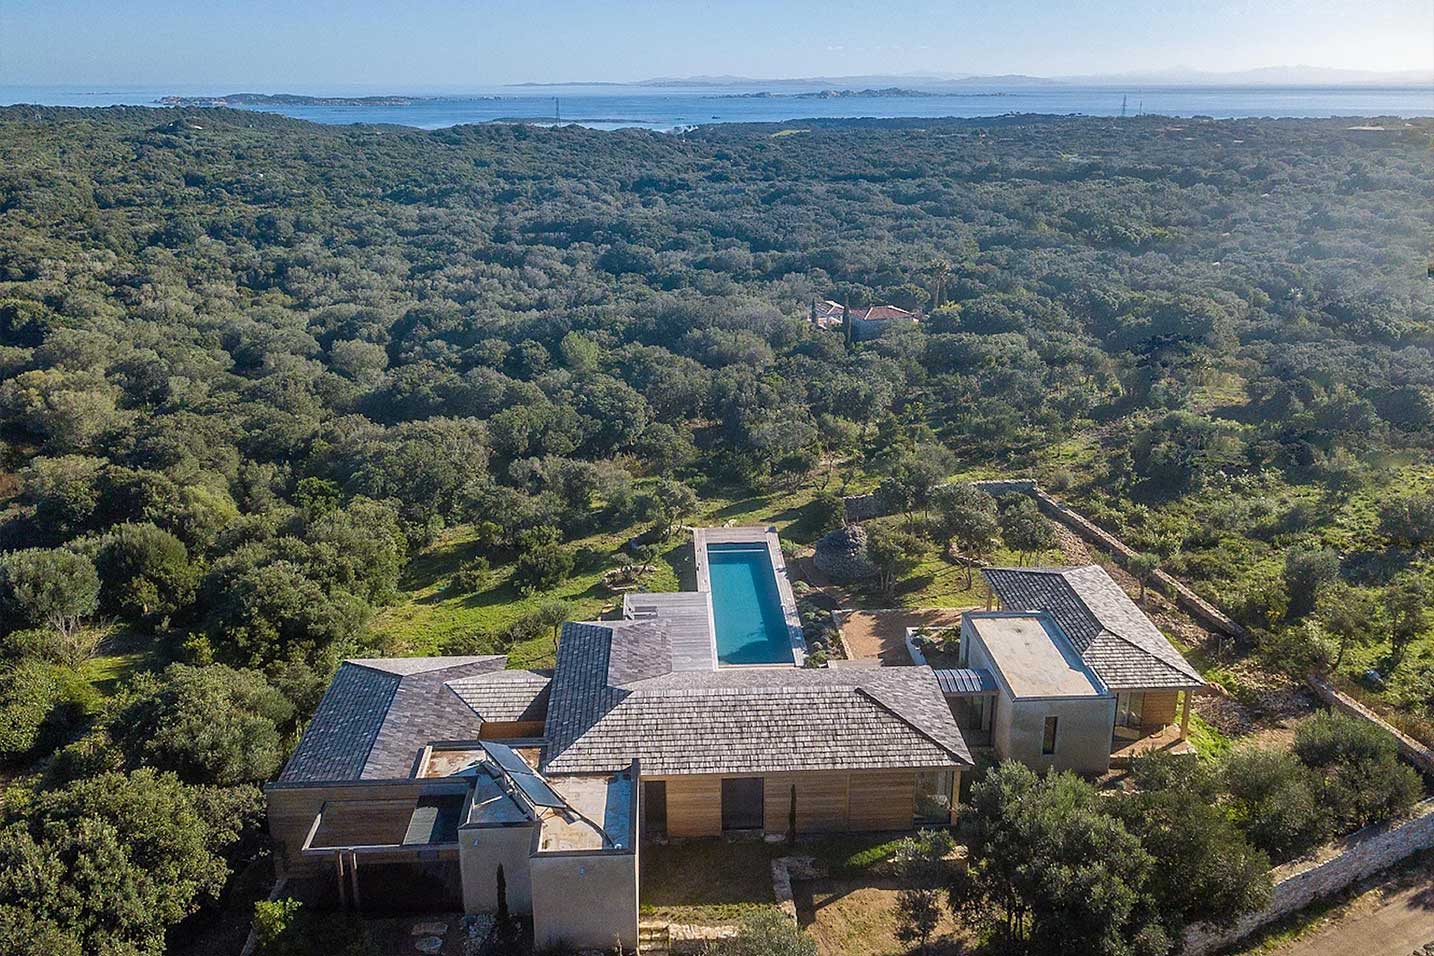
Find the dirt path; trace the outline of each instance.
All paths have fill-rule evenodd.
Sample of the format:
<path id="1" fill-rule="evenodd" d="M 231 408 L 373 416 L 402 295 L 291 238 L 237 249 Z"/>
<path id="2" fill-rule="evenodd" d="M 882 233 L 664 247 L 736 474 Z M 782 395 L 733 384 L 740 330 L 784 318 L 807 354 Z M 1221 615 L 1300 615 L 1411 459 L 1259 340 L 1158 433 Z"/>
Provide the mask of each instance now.
<path id="1" fill-rule="evenodd" d="M 1357 904 L 1347 916 L 1271 954 L 1277 956 L 1403 956 L 1423 950 L 1427 944 L 1434 944 L 1434 886 L 1428 880 L 1382 895 L 1381 900 L 1367 909 Z M 1434 876 L 1434 868 L 1426 867 L 1424 872 Z"/>

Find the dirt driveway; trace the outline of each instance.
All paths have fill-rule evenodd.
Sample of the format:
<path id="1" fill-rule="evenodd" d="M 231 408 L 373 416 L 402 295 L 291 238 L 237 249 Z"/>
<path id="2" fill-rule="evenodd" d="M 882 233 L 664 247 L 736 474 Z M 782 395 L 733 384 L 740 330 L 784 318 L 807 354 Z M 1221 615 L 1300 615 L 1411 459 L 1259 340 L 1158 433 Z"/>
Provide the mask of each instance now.
<path id="1" fill-rule="evenodd" d="M 1426 944 L 1434 944 L 1434 886 L 1408 888 L 1397 894 L 1372 911 L 1338 922 L 1278 951 L 1279 956 L 1408 956 L 1423 949 Z"/>
<path id="2" fill-rule="evenodd" d="M 856 611 L 847 617 L 842 626 L 843 638 L 853 659 L 877 659 L 884 665 L 908 665 L 912 663 L 904 642 L 906 627 L 921 627 L 955 626 L 960 624 L 962 609 L 925 609 L 921 610 L 898 610 Z"/>

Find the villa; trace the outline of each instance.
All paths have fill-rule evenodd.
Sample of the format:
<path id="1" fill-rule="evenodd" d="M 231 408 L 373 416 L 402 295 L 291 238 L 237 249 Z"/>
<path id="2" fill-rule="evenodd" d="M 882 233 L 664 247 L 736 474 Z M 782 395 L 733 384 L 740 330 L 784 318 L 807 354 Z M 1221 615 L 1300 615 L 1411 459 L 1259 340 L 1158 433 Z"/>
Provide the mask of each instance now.
<path id="1" fill-rule="evenodd" d="M 843 327 L 844 314 L 850 319 L 853 341 L 865 341 L 879 337 L 886 329 L 896 325 L 919 322 L 921 317 L 918 313 L 887 304 L 850 308 L 832 300 L 824 300 L 812 304 L 809 320 L 813 326 L 823 329 L 839 330 Z"/>
<path id="2" fill-rule="evenodd" d="M 553 670 L 508 670 L 503 656 L 350 660 L 341 665 L 291 760 L 268 790 L 270 828 L 289 875 L 327 875 L 341 905 L 490 911 L 496 908 L 500 869 L 509 908 L 532 915 L 537 945 L 636 946 L 640 844 L 646 839 L 853 831 L 896 831 L 954 823 L 961 773 L 974 765 L 958 716 L 997 750 L 1039 765 L 1090 768 L 1109 756 L 1113 727 L 1163 719 L 1168 688 L 1194 688 L 1199 680 L 1147 620 L 1140 630 L 1126 607 L 1088 597 L 1103 588 L 1089 569 L 1046 573 L 1022 570 L 988 575 L 1006 610 L 967 615 L 959 671 L 855 661 L 805 668 L 801 626 L 775 530 L 755 527 L 695 530 L 696 591 L 626 595 L 621 619 L 564 624 Z"/>

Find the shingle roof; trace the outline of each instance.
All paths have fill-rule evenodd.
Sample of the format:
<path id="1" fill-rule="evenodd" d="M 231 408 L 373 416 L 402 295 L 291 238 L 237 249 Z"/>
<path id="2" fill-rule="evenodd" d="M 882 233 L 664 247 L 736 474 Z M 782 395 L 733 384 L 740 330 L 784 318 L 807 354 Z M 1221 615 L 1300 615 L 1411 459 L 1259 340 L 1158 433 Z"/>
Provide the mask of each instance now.
<path id="1" fill-rule="evenodd" d="M 935 675 L 943 694 L 950 696 L 972 695 L 996 693 L 998 688 L 993 675 L 986 669 L 963 669 L 936 669 Z"/>
<path id="2" fill-rule="evenodd" d="M 446 686 L 477 714 L 483 722 L 544 721 L 548 705 L 552 671 L 518 670 L 502 670 L 454 679 L 447 682 Z"/>
<path id="3" fill-rule="evenodd" d="M 280 778 L 281 783 L 352 781 L 362 779 L 394 779 L 408 776 L 418 752 L 432 740 L 478 736 L 479 721 L 476 714 L 443 685 L 446 680 L 503 668 L 504 656 L 349 660 L 342 663 Z"/>
<path id="4" fill-rule="evenodd" d="M 982 572 L 1006 610 L 1046 611 L 1056 622 L 1077 651 L 1109 688 L 1117 689 L 1202 686 L 1204 680 L 1099 565 L 1090 565 L 1070 568 L 989 568 Z"/>
<path id="5" fill-rule="evenodd" d="M 969 766 L 971 758 L 931 669 L 920 667 L 818 669 L 741 668 L 672 672 L 649 666 L 633 669 L 632 660 L 646 660 L 664 640 L 659 621 L 565 625 L 560 642 L 549 713 L 545 773 L 620 771 L 637 757 L 646 773 L 663 774 L 740 772 L 761 773 L 797 770 Z"/>

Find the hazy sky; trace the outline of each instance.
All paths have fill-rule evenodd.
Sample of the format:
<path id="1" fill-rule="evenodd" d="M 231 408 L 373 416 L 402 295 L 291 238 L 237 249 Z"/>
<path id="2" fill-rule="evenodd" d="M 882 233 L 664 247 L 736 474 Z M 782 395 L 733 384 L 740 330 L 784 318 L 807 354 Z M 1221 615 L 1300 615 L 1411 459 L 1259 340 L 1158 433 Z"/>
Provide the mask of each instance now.
<path id="1" fill-rule="evenodd" d="M 1386 70 L 1434 67 L 1434 3 L 1429 0 L 880 0 L 601 0 L 348 0 L 0 0 L 0 84 L 214 85 L 219 93 L 235 88 L 298 91 L 360 87 L 385 90 L 472 89 L 520 81 L 623 80 L 713 73 L 773 77 L 915 72 L 1067 74 L 1119 72 L 1181 66 L 1218 71 L 1287 64 Z"/>

